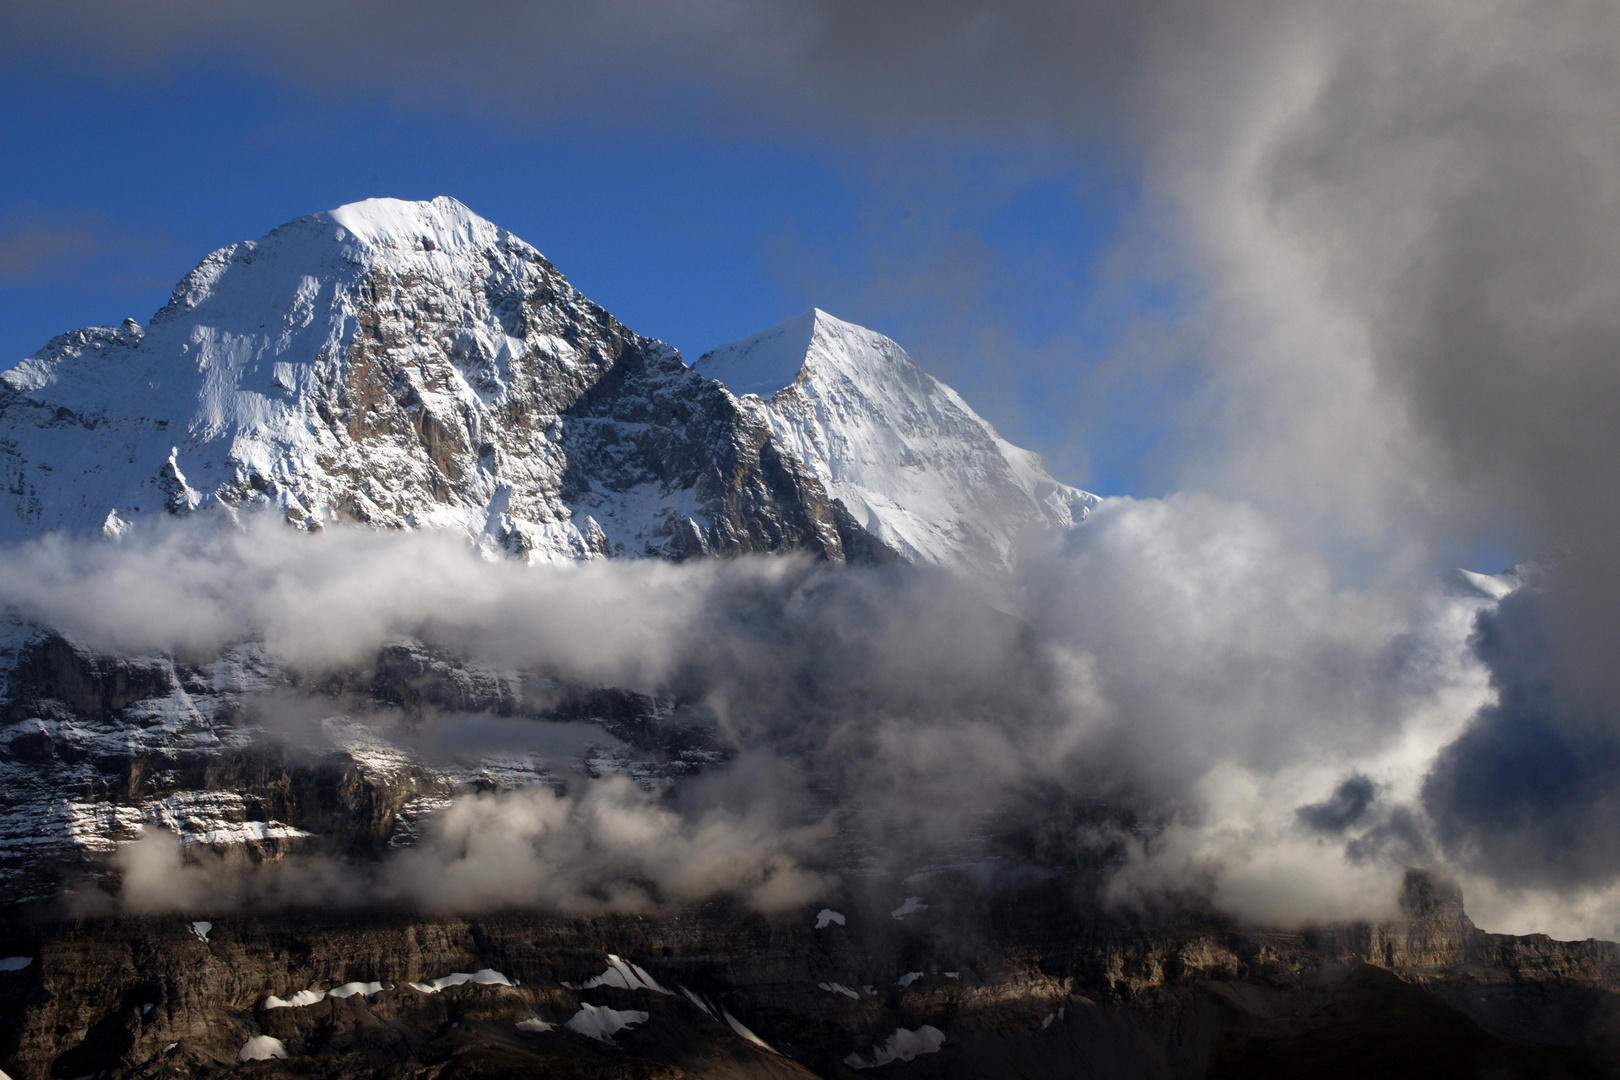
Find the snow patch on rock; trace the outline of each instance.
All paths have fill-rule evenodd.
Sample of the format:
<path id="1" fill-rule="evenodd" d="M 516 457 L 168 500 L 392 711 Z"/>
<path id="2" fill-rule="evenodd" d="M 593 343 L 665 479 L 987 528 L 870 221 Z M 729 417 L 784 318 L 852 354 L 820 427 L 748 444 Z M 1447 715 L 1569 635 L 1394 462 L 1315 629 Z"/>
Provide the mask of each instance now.
<path id="1" fill-rule="evenodd" d="M 869 1057 L 855 1053 L 847 1055 L 844 1062 L 853 1068 L 866 1069 L 881 1067 L 895 1061 L 910 1061 L 920 1055 L 938 1052 L 945 1041 L 945 1034 L 928 1024 L 914 1030 L 898 1028 L 882 1043 L 873 1045 L 873 1054 Z"/>
<path id="2" fill-rule="evenodd" d="M 724 1021 L 735 1033 L 746 1041 L 774 1055 L 780 1056 L 778 1052 L 738 1020 L 728 1011 L 722 1008 L 721 1013 Z"/>
<path id="3" fill-rule="evenodd" d="M 342 999 L 357 995 L 369 997 L 381 992 L 384 988 L 382 983 L 374 981 L 372 982 L 352 982 L 344 984 L 327 991 L 325 996 Z"/>
<path id="4" fill-rule="evenodd" d="M 505 975 L 495 970 L 486 968 L 473 973 L 458 972 L 427 982 L 411 982 L 406 984 L 411 988 L 425 994 L 434 994 L 448 988 L 465 984 L 510 986 L 514 985 Z"/>
<path id="5" fill-rule="evenodd" d="M 562 983 L 570 989 L 581 990 L 605 986 L 631 990 L 647 990 L 670 996 L 673 992 L 664 988 L 642 968 L 610 953 L 607 958 L 610 965 L 605 972 L 580 984 Z"/>
<path id="6" fill-rule="evenodd" d="M 263 1003 L 263 1008 L 268 1009 L 291 1008 L 303 1007 L 319 1003 L 328 996 L 326 991 L 301 990 L 286 999 L 273 995 L 268 996 Z"/>
<path id="7" fill-rule="evenodd" d="M 566 1026 L 577 1033 L 604 1042 L 611 1042 L 613 1034 L 629 1026 L 647 1021 L 651 1017 L 648 1012 L 636 1010 L 619 1010 L 582 1003 L 580 1011 L 567 1021 Z"/>
<path id="8" fill-rule="evenodd" d="M 249 1038 L 239 1050 L 238 1057 L 241 1061 L 258 1061 L 288 1058 L 288 1053 L 282 1041 L 274 1037 L 265 1035 L 257 1035 Z"/>
<path id="9" fill-rule="evenodd" d="M 913 914 L 917 914 L 928 910 L 929 905 L 922 902 L 922 898 L 917 896 L 911 896 L 906 898 L 902 904 L 890 913 L 893 918 L 901 919 Z"/>
<path id="10" fill-rule="evenodd" d="M 303 1007 L 319 1003 L 327 998 L 344 999 L 358 995 L 369 997 L 381 992 L 384 988 L 380 982 L 350 982 L 324 991 L 316 990 L 302 990 L 285 999 L 272 995 L 268 996 L 263 1003 L 264 1009 L 294 1008 Z"/>

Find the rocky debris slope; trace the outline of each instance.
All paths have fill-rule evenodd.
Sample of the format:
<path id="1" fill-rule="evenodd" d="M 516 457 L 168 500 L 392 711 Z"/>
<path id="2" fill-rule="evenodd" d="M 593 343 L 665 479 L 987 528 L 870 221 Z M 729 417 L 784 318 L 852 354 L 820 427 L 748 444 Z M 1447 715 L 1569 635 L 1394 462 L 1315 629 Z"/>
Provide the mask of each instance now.
<path id="1" fill-rule="evenodd" d="M 1097 497 L 1054 480 L 1037 455 L 1006 442 L 951 389 L 921 370 L 899 345 L 884 336 L 815 310 L 785 323 L 704 354 L 696 366 L 742 396 L 742 406 L 872 534 L 911 561 L 980 570 L 1005 566 L 1020 532 L 1035 528 L 1068 528 L 1081 521 L 1099 502 Z"/>
<path id="2" fill-rule="evenodd" d="M 17 919 L 0 929 L 9 970 L 0 971 L 0 1063 L 17 1080 L 99 1074 L 105 1077 L 208 1076 L 225 1072 L 332 1077 L 561 1076 L 714 1076 L 1136 1077 L 1377 1075 L 1608 1076 L 1619 1060 L 1620 948 L 1488 935 L 1458 923 L 1448 905 L 1424 907 L 1425 879 L 1410 882 L 1406 917 L 1396 925 L 1291 933 L 1256 931 L 1193 915 L 1134 918 L 1078 907 L 1066 886 L 989 895 L 936 879 L 927 910 L 896 920 L 882 882 L 824 908 L 768 919 L 716 903 L 655 918 L 616 916 L 576 919 L 509 913 L 474 919 L 429 919 L 402 914 L 175 917 L 64 923 Z M 1519 1022 L 1526 1012 L 1541 1018 L 1533 1032 Z"/>

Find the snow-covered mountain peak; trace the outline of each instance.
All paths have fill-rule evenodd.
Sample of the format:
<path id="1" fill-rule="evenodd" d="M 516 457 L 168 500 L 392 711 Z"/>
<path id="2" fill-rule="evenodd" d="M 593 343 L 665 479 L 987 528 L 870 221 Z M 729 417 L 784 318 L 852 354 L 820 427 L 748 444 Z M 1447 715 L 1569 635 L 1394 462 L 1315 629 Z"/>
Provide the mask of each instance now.
<path id="1" fill-rule="evenodd" d="M 453 198 L 441 196 L 429 201 L 407 201 L 389 198 L 375 198 L 352 203 L 313 217 L 328 220 L 362 243 L 376 247 L 449 252 L 475 249 L 498 242 L 506 233 Z M 334 237 L 341 242 L 346 237 Z"/>
<path id="2" fill-rule="evenodd" d="M 250 437 L 272 422 L 289 395 L 348 374 L 346 360 L 367 290 L 384 282 L 431 281 L 446 301 L 476 290 L 493 266 L 503 264 L 508 275 L 531 263 L 543 273 L 551 270 L 538 253 L 449 197 L 424 202 L 372 199 L 295 219 L 257 240 L 240 242 L 210 253 L 176 287 L 170 301 L 144 328 L 128 319 L 121 328 L 92 328 L 63 335 L 0 377 L 6 388 L 38 398 L 46 396 L 80 416 L 163 422 L 173 442 L 174 424 L 184 421 L 186 434 L 216 437 L 229 432 Z M 461 329 L 477 334 L 470 311 Z M 497 325 L 494 344 L 506 336 Z"/>
<path id="3" fill-rule="evenodd" d="M 426 202 L 372 199 L 296 219 L 260 238 L 220 249 L 202 260 L 145 328 L 133 322 L 66 333 L 0 377 L 0 543 L 55 530 L 116 533 L 143 516 L 264 507 L 308 529 L 343 520 L 387 528 L 448 528 L 532 559 L 705 554 L 807 549 L 835 558 L 883 558 L 883 545 L 917 561 L 961 567 L 1004 566 L 1014 532 L 1033 524 L 1070 526 L 1096 499 L 1051 480 L 1035 456 L 1006 443 L 950 389 L 920 370 L 893 340 L 817 310 L 714 352 L 694 371 L 668 345 L 636 335 L 580 294 L 532 247 L 447 197 Z"/>
<path id="4" fill-rule="evenodd" d="M 388 528 L 446 528 L 536 559 L 806 548 L 840 556 L 839 528 L 814 481 L 765 450 L 766 433 L 741 414 L 721 388 L 688 369 L 669 346 L 634 334 L 577 292 L 537 251 L 449 198 L 425 202 L 371 200 L 296 219 L 259 238 L 205 256 L 147 327 L 91 328 L 63 335 L 0 377 L 0 543 L 58 530 L 89 534 L 145 516 L 262 507 L 309 528 L 346 520 Z"/>
<path id="5" fill-rule="evenodd" d="M 717 379 L 738 396 L 753 395 L 766 399 L 804 379 L 825 385 L 844 380 L 877 386 L 897 380 L 915 379 L 921 371 L 893 341 L 870 329 L 842 320 L 816 308 L 754 335 L 716 347 L 701 357 L 697 365 L 707 376 Z"/>
<path id="6" fill-rule="evenodd" d="M 1008 443 L 952 389 L 921 370 L 898 344 L 881 334 L 815 309 L 756 335 L 718 347 L 699 359 L 697 369 L 725 384 L 822 483 L 868 531 L 911 560 L 958 568 L 989 569 L 1006 565 L 1017 533 L 1034 526 L 1068 527 L 1079 522 L 1100 500 L 1050 477 L 1037 455 Z"/>

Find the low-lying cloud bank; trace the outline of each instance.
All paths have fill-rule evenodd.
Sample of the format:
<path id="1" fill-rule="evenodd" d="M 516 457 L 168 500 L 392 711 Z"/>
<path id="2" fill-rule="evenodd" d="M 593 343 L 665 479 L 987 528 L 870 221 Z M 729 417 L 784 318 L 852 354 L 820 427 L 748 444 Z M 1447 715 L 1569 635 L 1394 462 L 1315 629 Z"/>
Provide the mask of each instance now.
<path id="1" fill-rule="evenodd" d="M 1081 863 L 1104 850 L 1125 857 L 1104 888 L 1108 900 L 1133 905 L 1192 895 L 1241 917 L 1281 924 L 1390 915 L 1405 867 L 1433 866 L 1458 876 L 1495 928 L 1612 934 L 1613 915 L 1598 897 L 1615 882 L 1616 852 L 1598 837 L 1570 846 L 1563 832 L 1587 804 L 1577 787 L 1546 817 L 1535 778 L 1497 786 L 1498 800 L 1476 796 L 1503 739 L 1524 738 L 1516 709 L 1536 688 L 1534 671 L 1510 683 L 1494 652 L 1505 633 L 1523 634 L 1541 594 L 1523 589 L 1501 604 L 1447 594 L 1437 580 L 1399 588 L 1348 588 L 1253 506 L 1182 494 L 1163 500 L 1111 500 L 1072 533 L 1029 538 L 1010 581 L 977 583 L 900 566 L 864 570 L 786 558 L 536 566 L 483 559 L 454 537 L 331 529 L 314 537 L 256 520 L 241 528 L 196 521 L 165 523 L 115 543 L 44 540 L 10 551 L 0 565 L 0 604 L 97 647 L 134 652 L 173 649 L 204 657 L 242 638 L 261 638 L 289 669 L 316 672 L 369 663 L 383 644 L 404 634 L 486 664 L 673 695 L 713 715 L 742 756 L 670 791 L 643 792 L 623 779 L 465 796 L 431 823 L 421 844 L 361 870 L 308 858 L 246 873 L 179 863 L 179 849 L 157 836 L 124 850 L 124 902 L 132 908 L 203 907 L 251 895 L 256 902 L 403 902 L 434 910 L 535 904 L 566 911 L 642 909 L 728 892 L 766 910 L 810 901 L 829 885 L 839 852 L 856 846 L 889 868 L 914 870 L 942 851 L 961 850 L 991 817 L 1041 837 L 1047 858 Z M 1134 827 L 1060 820 L 1036 791 L 1123 807 Z M 454 746 L 455 719 L 440 718 L 436 746 Z M 1598 791 L 1608 758 L 1579 763 Z M 489 739 L 488 726 L 467 720 L 469 739 Z"/>
<path id="2" fill-rule="evenodd" d="M 237 907 L 330 906 L 401 903 L 434 913 L 536 907 L 565 913 L 592 914 L 606 910 L 638 912 L 730 893 L 757 910 L 772 912 L 808 903 L 827 887 L 823 877 L 796 862 L 825 832 L 820 828 L 784 825 L 761 807 L 746 817 L 723 807 L 683 816 L 621 776 L 589 782 L 578 796 L 562 795 L 545 786 L 466 795 L 435 818 L 423 841 L 372 865 L 303 855 L 249 866 L 230 865 L 208 849 L 185 851 L 175 834 L 156 829 L 116 851 L 112 861 L 122 875 L 118 900 L 123 909 L 137 913 L 211 911 Z M 80 902 L 93 911 L 98 896 Z"/>

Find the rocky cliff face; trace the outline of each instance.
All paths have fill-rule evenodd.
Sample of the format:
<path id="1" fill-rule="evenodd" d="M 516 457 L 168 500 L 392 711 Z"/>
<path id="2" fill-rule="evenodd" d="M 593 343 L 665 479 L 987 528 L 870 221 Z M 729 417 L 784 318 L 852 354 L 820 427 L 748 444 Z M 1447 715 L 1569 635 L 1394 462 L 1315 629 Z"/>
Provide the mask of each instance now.
<path id="1" fill-rule="evenodd" d="M 1457 928 L 1450 916 L 1423 909 L 1424 880 L 1410 883 L 1406 918 L 1390 927 L 1270 934 L 1195 916 L 1145 920 L 1101 913 L 1050 887 L 991 894 L 935 879 L 927 912 L 895 920 L 873 886 L 828 906 L 769 919 L 716 904 L 655 918 L 564 919 L 518 913 L 443 920 L 398 914 L 132 919 L 60 924 L 15 920 L 3 929 L 14 970 L 0 972 L 0 1058 L 16 1080 L 87 1074 L 145 1077 L 244 1071 L 262 1075 L 381 1076 L 858 1076 L 1001 1077 L 1074 1075 L 1122 1077 L 1381 1075 L 1610 1076 L 1619 1046 L 1620 950 L 1592 943 L 1536 943 L 1470 932 L 1463 950 L 1514 951 L 1520 962 L 1461 962 L 1418 951 L 1419 965 L 1382 966 L 1377 940 L 1427 941 Z M 251 1064 L 241 1058 L 261 1051 L 281 1055 Z"/>
<path id="2" fill-rule="evenodd" d="M 311 846 L 346 857 L 369 857 L 415 840 L 420 821 L 461 792 L 543 785 L 561 789 L 570 777 L 622 773 L 645 785 L 665 783 L 730 759 L 734 752 L 703 713 L 628 691 L 563 685 L 540 676 L 497 670 L 404 640 L 385 645 L 369 668 L 328 675 L 315 685 L 300 682 L 253 642 L 238 646 L 208 663 L 188 663 L 167 655 L 133 657 L 93 652 L 55 633 L 35 631 L 16 649 L 0 717 L 0 905 L 44 899 L 75 878 L 106 873 L 106 857 L 150 827 L 172 830 L 185 843 L 235 859 L 271 860 Z M 564 747 L 544 753 L 431 753 L 419 739 L 423 723 L 440 714 L 511 716 L 568 726 Z M 289 701 L 312 719 L 292 725 L 284 718 Z"/>
<path id="3" fill-rule="evenodd" d="M 514 911 L 451 919 L 407 910 L 206 909 L 149 918 L 65 918 L 51 887 L 105 871 L 104 855 L 142 828 L 169 826 L 189 843 L 239 859 L 272 861 L 312 845 L 360 863 L 414 839 L 421 820 L 459 791 L 565 783 L 580 771 L 621 770 L 660 783 L 725 760 L 731 751 L 700 715 L 619 690 L 568 687 L 478 665 L 402 639 L 385 647 L 369 667 L 301 687 L 248 644 L 211 663 L 98 654 L 44 633 L 23 644 L 9 678 L 4 748 L 8 903 L 0 925 L 0 1067 L 14 1078 L 210 1075 L 224 1071 L 327 1076 L 859 1076 L 1318 1076 L 1331 1064 L 1347 1075 L 1606 1076 L 1620 1058 L 1620 945 L 1483 934 L 1468 920 L 1457 891 L 1420 873 L 1408 877 L 1403 918 L 1390 924 L 1270 931 L 1191 911 L 1136 915 L 1102 908 L 1085 870 L 991 886 L 979 875 L 938 870 L 906 882 L 852 875 L 848 893 L 768 918 L 722 901 L 637 915 L 571 917 Z M 311 755 L 285 730 L 269 740 L 252 708 L 256 696 L 278 687 L 360 712 L 396 711 L 404 728 L 437 712 L 543 717 L 586 733 L 570 760 L 432 761 L 365 728 L 320 727 L 328 749 Z M 647 983 L 614 975 L 612 955 L 634 964 Z M 287 1054 L 244 1063 L 242 1053 Z M 60 818 L 28 809 L 63 806 Z"/>

